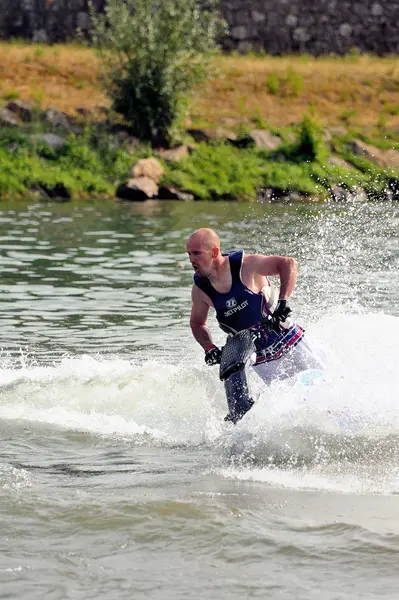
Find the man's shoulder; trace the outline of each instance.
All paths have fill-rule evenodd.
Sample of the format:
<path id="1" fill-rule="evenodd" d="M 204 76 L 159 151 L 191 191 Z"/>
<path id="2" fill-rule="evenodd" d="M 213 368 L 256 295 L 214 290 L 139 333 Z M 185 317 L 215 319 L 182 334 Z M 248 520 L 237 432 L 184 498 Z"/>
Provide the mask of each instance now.
<path id="1" fill-rule="evenodd" d="M 233 249 L 226 253 L 224 253 L 221 255 L 227 259 L 234 260 L 241 260 L 241 259 L 244 255 L 244 251 L 241 249 Z"/>
<path id="2" fill-rule="evenodd" d="M 211 306 L 211 304 L 210 299 L 201 283 L 202 279 L 199 279 L 197 283 L 196 281 L 192 287 L 192 297 L 193 301 L 201 301 L 206 303 Z"/>

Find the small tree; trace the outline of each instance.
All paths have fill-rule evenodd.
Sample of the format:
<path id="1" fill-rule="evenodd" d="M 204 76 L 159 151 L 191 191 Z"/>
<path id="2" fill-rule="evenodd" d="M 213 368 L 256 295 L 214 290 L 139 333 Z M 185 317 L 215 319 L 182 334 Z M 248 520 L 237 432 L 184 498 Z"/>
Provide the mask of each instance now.
<path id="1" fill-rule="evenodd" d="M 106 91 L 112 100 L 114 110 L 124 116 L 131 125 L 139 138 L 157 144 L 169 143 L 175 125 L 183 114 L 189 92 L 211 73 L 211 58 L 217 50 L 217 43 L 224 30 L 224 23 L 218 10 L 218 0 L 108 0 L 105 15 L 99 15 L 92 10 L 94 44 L 100 49 L 104 67 L 102 76 Z"/>

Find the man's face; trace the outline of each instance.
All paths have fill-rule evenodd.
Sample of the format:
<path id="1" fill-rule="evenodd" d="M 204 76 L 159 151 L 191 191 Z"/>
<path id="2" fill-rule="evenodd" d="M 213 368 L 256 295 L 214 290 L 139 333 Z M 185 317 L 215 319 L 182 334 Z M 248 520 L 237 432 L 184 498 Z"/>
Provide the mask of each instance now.
<path id="1" fill-rule="evenodd" d="M 199 275 L 204 276 L 208 276 L 210 273 L 212 268 L 214 251 L 217 250 L 208 247 L 199 241 L 189 238 L 186 247 L 189 259 L 192 266 L 195 272 Z"/>

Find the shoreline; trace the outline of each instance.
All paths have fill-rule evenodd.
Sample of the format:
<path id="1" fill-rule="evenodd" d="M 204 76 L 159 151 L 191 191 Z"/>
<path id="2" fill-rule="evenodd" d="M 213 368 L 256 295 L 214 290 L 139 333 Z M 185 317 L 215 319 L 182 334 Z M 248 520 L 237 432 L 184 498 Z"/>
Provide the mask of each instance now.
<path id="1" fill-rule="evenodd" d="M 153 186 L 135 196 L 128 191 L 126 199 L 141 201 L 152 197 L 181 200 L 286 201 L 321 201 L 330 196 L 341 201 L 351 197 L 394 199 L 399 198 L 399 87 L 391 77 L 396 63 L 394 59 L 359 56 L 336 58 L 236 56 L 221 56 L 215 60 L 221 76 L 205 84 L 192 99 L 189 113 L 173 148 L 153 148 L 139 141 L 126 123 L 103 104 L 92 104 L 104 99 L 97 80 L 99 64 L 93 49 L 73 45 L 48 46 L 14 43 L 0 43 L 0 58 L 9 57 L 3 65 L 3 86 L 0 90 L 0 199 L 20 198 L 30 194 L 33 198 L 75 200 L 122 197 L 137 161 L 152 157 L 158 161 L 163 171 L 156 193 Z M 338 77 L 336 85 L 332 83 L 332 76 Z"/>

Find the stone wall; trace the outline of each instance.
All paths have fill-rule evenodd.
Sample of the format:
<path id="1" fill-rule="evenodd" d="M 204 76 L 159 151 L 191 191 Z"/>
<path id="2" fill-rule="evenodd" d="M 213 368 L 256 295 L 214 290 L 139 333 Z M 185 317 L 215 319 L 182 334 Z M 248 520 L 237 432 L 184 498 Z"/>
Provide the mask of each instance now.
<path id="1" fill-rule="evenodd" d="M 342 54 L 356 48 L 362 51 L 381 55 L 399 53 L 399 0 L 221 0 L 223 13 L 229 25 L 230 33 L 224 44 L 226 49 L 245 51 L 250 49 L 259 50 L 263 49 L 272 54 L 306 52 L 315 55 L 330 53 Z M 55 42 L 75 38 L 78 31 L 86 35 L 90 25 L 88 10 L 88 0 L 0 0 L 0 37 L 4 39 L 16 37 L 37 41 Z M 94 0 L 94 5 L 100 10 L 104 7 L 106 0 Z"/>
<path id="2" fill-rule="evenodd" d="M 90 27 L 88 0 L 0 0 L 0 38 L 4 39 L 15 38 L 23 38 L 39 42 L 58 42 L 76 38 L 78 33 L 87 34 Z M 99 10 L 103 10 L 107 0 L 93 0 L 93 5 Z"/>
<path id="3" fill-rule="evenodd" d="M 307 52 L 313 55 L 328 53 L 343 54 L 357 47 L 360 51 L 380 54 L 399 53 L 399 0 L 223 0 L 224 15 L 230 26 L 230 36 L 226 46 L 243 50 L 252 47 L 258 50 L 262 48 L 272 54 L 299 52 Z"/>

